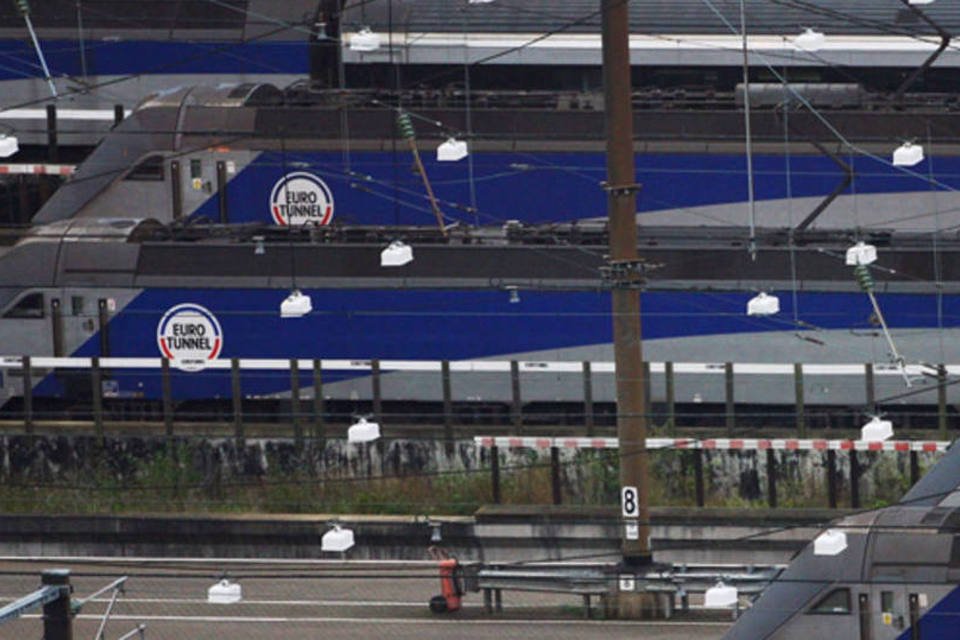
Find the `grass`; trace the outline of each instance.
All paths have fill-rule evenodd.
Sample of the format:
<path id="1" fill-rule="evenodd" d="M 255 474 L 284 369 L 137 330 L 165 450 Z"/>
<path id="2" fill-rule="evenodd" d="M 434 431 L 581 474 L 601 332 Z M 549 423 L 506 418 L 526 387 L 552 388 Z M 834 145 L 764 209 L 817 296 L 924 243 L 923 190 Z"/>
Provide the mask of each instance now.
<path id="1" fill-rule="evenodd" d="M 491 501 L 491 480 L 488 468 L 454 472 L 430 472 L 387 477 L 337 477 L 309 472 L 310 465 L 292 463 L 289 454 L 265 449 L 265 470 L 237 470 L 219 459 L 215 448 L 183 442 L 142 451 L 120 451 L 93 448 L 80 452 L 54 472 L 51 465 L 28 467 L 24 472 L 6 477 L 0 486 L 0 507 L 5 513 L 100 514 L 146 513 L 289 513 L 432 514 L 467 515 Z M 564 462 L 561 475 L 565 504 L 614 505 L 619 501 L 618 451 L 611 450 L 583 450 Z M 551 472 L 548 460 L 529 450 L 502 462 L 501 495 L 504 504 L 548 504 L 552 502 Z M 650 455 L 651 470 L 650 499 L 654 506 L 692 506 L 696 503 L 692 451 L 663 451 Z M 780 507 L 825 507 L 827 502 L 824 474 L 815 462 L 804 469 L 797 459 L 786 459 L 779 465 L 778 494 Z M 755 460 L 719 461 L 719 466 L 711 466 L 709 458 L 704 464 L 707 505 L 740 509 L 766 509 L 764 495 L 745 497 L 730 478 L 736 468 L 759 474 Z M 878 456 L 863 462 L 872 469 L 861 490 L 864 506 L 882 506 L 896 501 L 909 485 L 903 465 L 895 456 Z M 342 473 L 342 465 L 330 465 Z M 765 478 L 758 485 L 765 489 Z"/>

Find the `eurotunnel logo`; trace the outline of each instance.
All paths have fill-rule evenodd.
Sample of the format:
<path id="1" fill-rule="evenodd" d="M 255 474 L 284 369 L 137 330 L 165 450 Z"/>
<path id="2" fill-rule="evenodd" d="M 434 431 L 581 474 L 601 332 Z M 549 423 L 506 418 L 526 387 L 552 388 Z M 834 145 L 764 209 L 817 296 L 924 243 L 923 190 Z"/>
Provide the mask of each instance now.
<path id="1" fill-rule="evenodd" d="M 332 192 L 325 182 L 315 175 L 305 172 L 288 173 L 279 179 L 272 189 L 270 196 L 270 207 L 272 216 L 276 224 L 283 226 L 299 226 L 308 224 L 321 225 L 328 225 L 333 217 L 334 203 Z"/>
<path id="2" fill-rule="evenodd" d="M 217 318 L 207 309 L 197 304 L 186 303 L 174 306 L 165 313 L 157 327 L 157 338 L 159 350 L 163 356 L 170 360 L 172 365 L 184 371 L 199 371 L 205 368 L 209 362 L 217 358 L 222 351 L 223 343 L 223 334 Z"/>

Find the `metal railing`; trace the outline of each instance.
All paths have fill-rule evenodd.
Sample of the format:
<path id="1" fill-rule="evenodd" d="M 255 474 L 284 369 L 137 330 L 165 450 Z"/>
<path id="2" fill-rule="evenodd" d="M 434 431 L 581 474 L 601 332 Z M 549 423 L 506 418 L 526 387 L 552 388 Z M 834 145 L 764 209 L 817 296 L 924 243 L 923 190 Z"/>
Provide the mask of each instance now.
<path id="1" fill-rule="evenodd" d="M 158 358 L 102 358 L 9 356 L 0 358 L 0 372 L 18 397 L 5 412 L 8 420 L 20 420 L 28 433 L 42 420 L 77 420 L 91 423 L 97 433 L 103 433 L 105 422 L 160 422 L 166 435 L 175 435 L 177 424 L 217 422 L 232 425 L 236 437 L 244 437 L 245 425 L 262 423 L 285 425 L 294 437 L 303 438 L 308 427 L 322 437 L 326 423 L 344 423 L 363 413 L 374 414 L 381 423 L 396 425 L 440 425 L 446 438 L 454 438 L 456 425 L 509 427 L 514 435 L 524 435 L 524 430 L 562 425 L 588 438 L 615 424 L 616 410 L 609 388 L 614 366 L 613 362 L 506 360 L 441 361 L 356 359 L 218 359 L 202 362 L 202 371 L 183 371 L 199 365 Z M 647 415 L 668 434 L 682 427 L 709 427 L 731 437 L 746 428 L 778 426 L 804 438 L 814 426 L 859 428 L 864 414 L 886 410 L 905 418 L 900 427 L 923 428 L 946 440 L 953 416 L 947 393 L 960 374 L 960 365 L 907 365 L 906 373 L 922 384 L 907 389 L 898 383 L 902 372 L 894 365 L 846 364 L 692 363 L 646 362 Z M 185 403 L 174 389 L 212 375 L 223 392 L 217 396 Z M 810 401 L 810 379 L 842 381 L 848 397 L 824 394 L 820 401 Z M 54 410 L 38 383 L 48 378 L 67 382 Z M 779 386 L 779 401 L 743 399 L 757 383 Z M 677 387 L 694 378 L 713 390 L 678 401 Z M 470 394 L 474 381 L 481 375 L 493 393 L 482 397 Z M 897 391 L 889 397 L 879 397 L 878 388 Z M 394 385 L 411 375 L 416 384 Z M 134 406 L 146 407 L 139 419 Z M 267 382 L 273 391 L 259 390 Z M 146 382 L 154 391 L 142 391 Z"/>

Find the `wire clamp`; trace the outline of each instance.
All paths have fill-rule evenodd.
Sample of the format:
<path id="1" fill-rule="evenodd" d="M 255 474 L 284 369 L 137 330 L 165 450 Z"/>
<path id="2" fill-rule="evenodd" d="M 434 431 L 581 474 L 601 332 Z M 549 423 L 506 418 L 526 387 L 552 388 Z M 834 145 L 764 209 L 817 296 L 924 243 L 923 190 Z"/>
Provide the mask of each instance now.
<path id="1" fill-rule="evenodd" d="M 612 185 L 606 182 L 602 182 L 601 187 L 610 194 L 617 197 L 633 196 L 642 189 L 642 185 L 638 183 Z"/>
<path id="2" fill-rule="evenodd" d="M 648 263 L 641 259 L 628 259 L 626 260 L 608 260 L 607 265 L 599 267 L 604 282 L 614 288 L 639 288 L 646 284 L 646 272 L 662 267 L 662 265 Z"/>

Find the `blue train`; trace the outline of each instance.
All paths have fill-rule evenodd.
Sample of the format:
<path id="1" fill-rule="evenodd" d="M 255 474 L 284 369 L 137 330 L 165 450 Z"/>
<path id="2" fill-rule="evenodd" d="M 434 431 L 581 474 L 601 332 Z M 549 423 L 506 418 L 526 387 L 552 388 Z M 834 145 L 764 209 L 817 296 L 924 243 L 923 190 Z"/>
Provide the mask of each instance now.
<path id="1" fill-rule="evenodd" d="M 336 46 L 325 48 L 325 72 L 285 89 L 257 82 L 172 88 L 150 94 L 106 137 L 33 218 L 34 226 L 4 249 L 0 293 L 0 352 L 10 355 L 167 357 L 176 364 L 175 396 L 182 399 L 214 399 L 231 394 L 229 377 L 202 362 L 235 357 L 610 360 L 603 104 L 598 94 L 596 25 L 571 26 L 590 46 L 555 39 L 543 45 L 551 55 L 476 64 L 450 58 L 469 40 L 435 39 L 456 29 L 429 11 L 451 10 L 425 1 L 405 3 L 404 41 L 386 2 L 345 10 L 321 3 L 322 29 L 337 29 Z M 933 364 L 958 362 L 956 249 L 958 165 L 949 96 L 936 91 L 953 63 L 899 87 L 890 83 L 916 56 L 905 49 L 887 69 L 862 69 L 865 84 L 831 82 L 836 70 L 821 59 L 792 54 L 788 67 L 804 67 L 803 83 L 752 85 L 752 171 L 748 176 L 739 69 L 723 56 L 695 72 L 654 52 L 659 75 L 638 68 L 634 99 L 641 254 L 649 265 L 643 311 L 647 359 L 702 362 L 891 362 L 890 338 L 909 362 Z M 572 3 L 556 16 L 502 21 L 504 7 L 460 7 L 469 23 L 460 35 L 495 33 L 509 39 L 576 13 Z M 871 286 L 893 335 L 884 335 L 876 309 L 844 260 L 844 251 L 861 240 L 879 248 Z M 156 372 L 110 371 L 110 392 L 122 397 L 157 398 L 160 385 Z M 424 377 L 390 374 L 386 395 L 415 402 L 438 399 L 439 386 Z M 862 404 L 862 384 L 823 380 L 809 386 L 811 403 Z M 581 397 L 581 382 L 557 377 L 525 387 L 525 398 L 555 403 Z M 793 386 L 755 380 L 737 387 L 737 399 L 760 403 L 792 403 Z M 271 398 L 290 393 L 287 376 L 251 374 L 242 392 Z M 333 399 L 369 397 L 369 380 L 343 374 L 323 386 Z M 722 384 L 696 378 L 678 389 L 680 399 L 709 402 L 723 398 Z M 510 396 L 502 380 L 464 381 L 461 396 L 496 401 Z M 40 377 L 36 394 L 68 401 L 81 391 L 60 374 Z M 890 154 L 904 139 L 923 144 L 927 158 L 909 167 L 893 166 Z M 411 245 L 415 259 L 402 267 L 382 267 L 378 255 L 395 239 Z M 779 295 L 780 314 L 747 317 L 746 302 L 761 290 Z M 294 289 L 310 297 L 313 310 L 300 318 L 280 318 L 279 307 Z M 379 50 L 361 51 L 349 43 L 360 25 L 381 33 Z M 449 141 L 466 143 L 469 152 L 457 162 L 440 161 L 436 149 Z M 890 35 L 853 20 L 843 33 L 882 40 Z M 725 28 L 702 17 L 689 33 L 720 38 Z M 761 35 L 784 29 L 752 2 Z M 22 395 L 22 379 L 6 377 L 4 399 Z M 537 89 L 549 66 L 560 88 Z M 910 402 L 935 402 L 933 387 Z M 637 25 L 652 17 L 637 5 Z M 950 26 L 952 13 L 929 13 Z"/>

